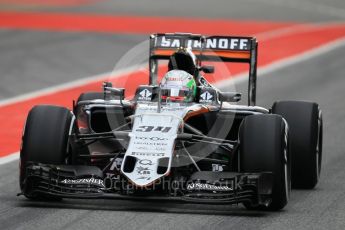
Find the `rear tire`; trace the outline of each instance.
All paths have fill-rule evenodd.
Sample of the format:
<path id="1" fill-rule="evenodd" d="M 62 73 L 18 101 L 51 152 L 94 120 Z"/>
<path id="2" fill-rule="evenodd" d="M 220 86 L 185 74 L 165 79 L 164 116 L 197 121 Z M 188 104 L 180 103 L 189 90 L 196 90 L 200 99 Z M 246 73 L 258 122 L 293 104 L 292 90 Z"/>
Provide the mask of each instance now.
<path id="1" fill-rule="evenodd" d="M 273 172 L 273 177 L 272 198 L 271 203 L 266 206 L 262 205 L 254 206 L 250 203 L 245 203 L 246 209 L 273 210 L 279 210 L 286 206 L 288 201 L 291 189 L 290 176 L 290 159 L 288 149 L 288 128 L 283 118 L 278 115 L 265 114 L 261 115 L 254 115 L 244 118 L 240 127 L 240 171 L 248 173 L 263 172 Z"/>
<path id="2" fill-rule="evenodd" d="M 22 147 L 20 153 L 20 188 L 28 198 L 39 198 L 36 196 L 31 196 L 28 194 L 24 185 L 24 180 L 26 179 L 25 170 L 28 162 L 34 162 L 46 164 L 53 164 L 57 165 L 66 163 L 68 148 L 68 141 L 69 133 L 72 127 L 73 117 L 72 113 L 68 109 L 61 107 L 45 105 L 36 106 L 29 112 L 23 132 L 22 143 Z"/>
<path id="3" fill-rule="evenodd" d="M 321 170 L 322 154 L 322 114 L 317 103 L 298 101 L 281 101 L 279 102 L 275 102 L 272 108 L 272 112 L 280 115 L 284 117 L 289 125 L 290 139 L 290 145 L 292 164 L 292 184 L 293 188 L 308 189 L 314 188 L 318 182 Z"/>

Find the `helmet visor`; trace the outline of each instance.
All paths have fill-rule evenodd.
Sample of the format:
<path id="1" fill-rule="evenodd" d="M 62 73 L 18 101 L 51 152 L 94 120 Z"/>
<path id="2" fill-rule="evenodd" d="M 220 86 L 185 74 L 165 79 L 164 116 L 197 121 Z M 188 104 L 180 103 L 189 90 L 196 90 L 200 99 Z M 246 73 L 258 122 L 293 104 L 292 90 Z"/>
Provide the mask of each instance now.
<path id="1" fill-rule="evenodd" d="M 161 93 L 162 99 L 168 99 L 174 100 L 183 101 L 190 98 L 192 94 L 190 89 L 182 89 L 176 88 L 164 89 L 165 88 L 161 89 Z"/>

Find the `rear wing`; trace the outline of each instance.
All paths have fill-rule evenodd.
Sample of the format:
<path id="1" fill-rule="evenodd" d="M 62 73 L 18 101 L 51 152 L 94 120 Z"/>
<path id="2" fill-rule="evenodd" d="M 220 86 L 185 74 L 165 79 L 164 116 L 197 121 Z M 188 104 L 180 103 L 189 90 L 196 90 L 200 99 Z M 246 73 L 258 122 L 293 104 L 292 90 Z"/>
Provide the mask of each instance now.
<path id="1" fill-rule="evenodd" d="M 224 36 L 204 36 L 196 34 L 176 33 L 167 33 L 163 34 L 152 34 L 150 37 L 150 59 L 149 63 L 150 67 L 150 84 L 156 84 L 157 82 L 158 60 L 168 60 L 173 53 L 180 47 L 191 47 L 194 54 L 196 55 L 198 64 L 200 67 L 202 61 L 215 61 L 249 63 L 249 69 L 248 100 L 248 105 L 255 105 L 256 101 L 257 50 L 257 43 L 256 38 L 252 37 Z"/>

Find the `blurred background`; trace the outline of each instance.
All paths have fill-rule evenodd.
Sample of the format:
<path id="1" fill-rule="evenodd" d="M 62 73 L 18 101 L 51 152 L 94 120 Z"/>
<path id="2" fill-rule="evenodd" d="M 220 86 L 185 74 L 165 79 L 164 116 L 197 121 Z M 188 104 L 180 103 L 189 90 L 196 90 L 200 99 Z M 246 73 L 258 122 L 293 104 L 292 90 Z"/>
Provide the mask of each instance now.
<path id="1" fill-rule="evenodd" d="M 343 0 L 310 0 L 222 0 L 212 1 L 200 0 L 196 1 L 186 0 L 164 1 L 160 0 L 51 0 L 0 0 L 0 78 L 1 84 L 0 99 L 3 99 L 81 78 L 111 71 L 119 59 L 134 46 L 148 38 L 149 33 L 160 32 L 200 32 L 204 34 L 247 35 L 257 35 L 261 33 L 289 27 L 293 24 L 342 22 L 345 18 L 345 4 Z"/>
<path id="2" fill-rule="evenodd" d="M 49 227 L 55 229 L 108 228 L 132 229 L 136 228 L 153 229 L 213 229 L 217 228 L 252 229 L 345 229 L 345 184 L 344 129 L 345 105 L 343 101 L 345 97 L 345 0 L 176 0 L 172 1 L 154 0 L 0 0 L 0 217 L 1 229 L 33 229 Z M 85 90 L 100 91 L 102 81 L 111 79 L 118 86 L 127 86 L 145 81 L 147 72 L 144 68 L 136 68 L 136 55 L 147 55 L 144 59 L 139 58 L 141 65 L 148 56 L 148 48 L 145 42 L 150 34 L 158 32 L 189 32 L 210 35 L 225 35 L 256 36 L 259 42 L 259 71 L 257 105 L 270 107 L 275 100 L 298 99 L 318 102 L 324 114 L 325 130 L 323 170 L 322 179 L 316 191 L 294 191 L 289 205 L 284 212 L 276 213 L 255 213 L 239 208 L 209 207 L 182 206 L 155 204 L 142 205 L 128 202 L 98 201 L 65 201 L 61 204 L 30 203 L 14 196 L 18 192 L 17 169 L 22 128 L 28 111 L 34 104 L 53 104 L 71 107 L 72 100 Z M 234 89 L 244 93 L 243 103 L 246 103 L 246 76 L 244 67 L 230 66 L 229 76 L 213 76 L 213 83 L 223 90 Z M 233 81 L 226 81 L 231 76 Z"/>

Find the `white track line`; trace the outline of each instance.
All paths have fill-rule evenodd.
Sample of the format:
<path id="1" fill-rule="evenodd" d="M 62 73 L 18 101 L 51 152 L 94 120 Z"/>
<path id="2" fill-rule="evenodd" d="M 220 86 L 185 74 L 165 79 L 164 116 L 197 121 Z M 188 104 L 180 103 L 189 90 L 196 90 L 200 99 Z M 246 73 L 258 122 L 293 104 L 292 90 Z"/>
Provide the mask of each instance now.
<path id="1" fill-rule="evenodd" d="M 110 76 L 115 77 L 131 73 L 143 67 L 144 66 L 132 66 L 125 69 L 115 71 L 92 76 L 69 82 L 63 84 L 24 94 L 14 97 L 8 99 L 0 100 L 0 107 L 14 103 L 54 93 L 59 91 L 73 88 L 87 84 L 103 80 L 107 80 Z M 265 66 L 258 68 L 258 76 L 270 73 L 275 71 L 311 58 L 330 51 L 344 45 L 345 43 L 345 39 L 341 39 L 328 43 L 317 48 L 277 61 Z M 311 24 L 295 25 L 266 32 L 261 33 L 254 35 L 262 40 L 267 40 L 289 34 L 300 32 L 318 27 L 326 26 L 322 23 L 317 24 Z M 239 74 L 231 77 L 233 79 L 224 80 L 213 84 L 218 87 L 226 87 L 227 85 L 236 84 L 246 81 L 249 76 L 246 74 Z M 0 157 L 0 165 L 5 164 L 18 159 L 19 157 L 19 152 L 16 152 L 4 157 Z"/>
<path id="2" fill-rule="evenodd" d="M 136 65 L 127 68 L 118 70 L 111 72 L 103 73 L 96 75 L 83 78 L 54 86 L 45 88 L 40 90 L 19 95 L 11 98 L 0 100 L 0 107 L 3 106 L 22 101 L 38 97 L 51 94 L 59 91 L 73 88 L 87 84 L 103 80 L 107 80 L 110 76 L 114 77 L 124 75 L 136 71 L 140 68 L 145 67 L 142 65 Z M 292 34 L 296 33 L 310 30 L 318 27 L 329 26 L 329 24 L 319 23 L 314 24 L 300 24 L 276 29 L 260 33 L 253 35 L 261 41 L 265 41 L 271 39 L 283 36 L 288 34 Z M 333 25 L 336 26 L 337 24 Z"/>
<path id="3" fill-rule="evenodd" d="M 345 23 L 341 22 L 331 22 L 333 23 L 327 22 L 328 23 L 321 22 L 323 23 L 314 23 L 310 24 L 310 23 L 299 24 L 281 28 L 275 30 L 263 32 L 255 35 L 258 41 L 262 42 L 268 40 L 275 38 L 274 39 L 281 37 L 285 35 L 289 35 L 294 34 L 301 33 L 318 30 L 319 29 L 330 28 L 334 27 L 343 26 Z"/>
<path id="4" fill-rule="evenodd" d="M 276 71 L 307 60 L 326 53 L 341 47 L 345 46 L 345 38 L 341 38 L 334 41 L 325 44 L 307 51 L 285 58 L 279 60 L 267 65 L 258 68 L 258 77 L 262 77 L 262 76 Z M 217 87 L 225 87 L 234 84 L 238 84 L 248 80 L 248 73 L 240 73 L 242 74 L 235 75 L 228 79 L 220 81 L 214 84 Z"/>
<path id="5" fill-rule="evenodd" d="M 18 159 L 19 159 L 19 152 L 14 152 L 16 153 L 13 153 L 9 155 L 4 157 L 0 157 L 0 165 L 2 165 L 8 163 L 9 163 Z"/>
<path id="6" fill-rule="evenodd" d="M 290 66 L 310 59 L 315 57 L 326 53 L 338 48 L 345 46 L 345 38 L 339 39 L 308 51 L 274 62 L 271 64 L 258 68 L 258 76 L 262 76 Z M 232 77 L 236 77 L 229 80 L 225 80 L 218 82 L 213 85 L 220 87 L 225 87 L 230 84 L 237 84 L 246 81 L 248 78 L 248 74 L 239 74 Z M 19 152 L 15 152 L 7 156 L 0 158 L 0 165 L 8 163 L 13 161 L 19 159 Z M 75 82 L 68 84 L 64 84 L 72 87 L 71 85 L 77 86 Z M 54 89 L 65 89 L 60 86 L 58 87 L 50 87 Z M 106 74 L 96 75 L 102 79 Z M 19 96 L 18 98 L 23 98 L 28 99 L 28 97 Z M 47 92 L 44 90 L 43 94 L 38 94 L 40 96 Z M 36 92 L 31 94 L 26 95 L 36 95 Z M 127 72 L 125 71 L 118 71 L 121 72 Z"/>
<path id="7" fill-rule="evenodd" d="M 109 72 L 91 76 L 73 81 L 54 86 L 28 93 L 17 96 L 7 99 L 0 100 L 0 107 L 8 105 L 14 103 L 30 99 L 55 93 L 62 90 L 66 90 L 78 87 L 84 85 L 104 80 L 104 81 L 109 79 L 111 76 L 111 78 L 115 78 L 119 76 L 121 76 L 132 73 L 132 72 L 137 71 L 143 66 L 141 65 L 135 65 L 137 66 L 132 66 L 124 69 L 113 71 L 115 72 Z M 100 88 L 101 90 L 101 85 Z"/>

